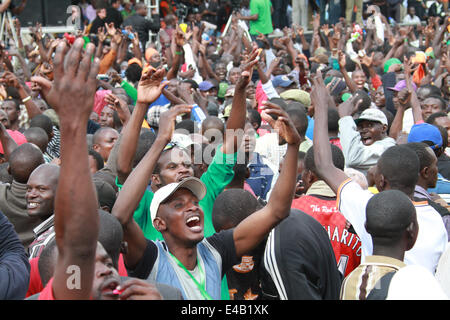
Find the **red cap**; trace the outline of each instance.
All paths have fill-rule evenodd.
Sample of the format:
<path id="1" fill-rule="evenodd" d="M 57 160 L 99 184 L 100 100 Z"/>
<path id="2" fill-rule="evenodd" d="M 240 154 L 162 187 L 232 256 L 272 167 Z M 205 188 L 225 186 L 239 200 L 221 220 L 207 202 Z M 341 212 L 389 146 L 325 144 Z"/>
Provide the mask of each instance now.
<path id="1" fill-rule="evenodd" d="M 6 130 L 11 137 L 18 145 L 21 145 L 28 142 L 25 136 L 20 132 L 15 130 L 10 130 L 8 129 Z M 0 142 L 0 153 L 3 154 L 4 154 L 4 150 L 2 145 Z"/>

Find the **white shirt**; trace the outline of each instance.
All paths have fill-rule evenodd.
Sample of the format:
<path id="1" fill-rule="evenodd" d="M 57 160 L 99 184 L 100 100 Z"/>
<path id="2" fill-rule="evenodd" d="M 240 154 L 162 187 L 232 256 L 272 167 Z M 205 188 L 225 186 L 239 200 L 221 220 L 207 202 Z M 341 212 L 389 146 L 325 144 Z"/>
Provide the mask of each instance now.
<path id="1" fill-rule="evenodd" d="M 403 20 L 403 23 L 410 24 L 421 24 L 421 21 L 419 17 L 417 16 L 415 16 L 411 17 L 408 13 Z"/>
<path id="2" fill-rule="evenodd" d="M 414 246 L 411 250 L 405 252 L 404 263 L 408 265 L 421 265 L 434 274 L 440 258 L 446 247 L 448 240 L 447 232 L 444 225 L 442 218 L 437 211 L 425 202 L 413 202 L 416 212 L 419 229 L 418 236 Z M 337 205 L 338 209 L 352 225 L 361 240 L 361 245 L 362 251 L 361 262 L 364 262 L 365 256 L 373 254 L 373 245 L 371 236 L 366 230 L 364 225 L 366 221 L 366 206 L 368 202 L 373 195 L 370 191 L 363 190 L 358 183 L 348 179 L 340 186 L 337 196 Z"/>
<path id="3" fill-rule="evenodd" d="M 362 143 L 361 139 L 361 135 L 357 130 L 356 124 L 351 116 L 346 116 L 339 119 L 339 126 L 340 140 L 345 159 L 346 166 L 356 169 L 366 174 L 369 169 L 376 164 L 384 151 L 396 144 L 395 140 L 389 137 L 386 137 L 381 140 L 376 141 L 372 144 L 367 146 Z"/>

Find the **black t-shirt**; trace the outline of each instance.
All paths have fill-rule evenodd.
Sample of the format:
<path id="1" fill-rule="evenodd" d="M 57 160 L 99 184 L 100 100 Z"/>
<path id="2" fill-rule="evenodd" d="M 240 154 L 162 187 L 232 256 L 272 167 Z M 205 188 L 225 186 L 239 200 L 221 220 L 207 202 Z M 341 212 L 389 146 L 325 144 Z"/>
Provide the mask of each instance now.
<path id="1" fill-rule="evenodd" d="M 258 247 L 242 257 L 240 264 L 233 266 L 226 274 L 227 284 L 228 284 L 230 296 L 232 300 L 258 300 L 262 299 L 262 295 L 260 281 L 261 276 L 260 273 L 261 264 L 264 253 L 266 243 L 264 240 Z"/>
<path id="2" fill-rule="evenodd" d="M 97 16 L 93 21 L 91 26 L 90 33 L 93 34 L 97 34 L 99 28 L 104 27 L 106 22 L 104 19 L 101 19 Z"/>
<path id="3" fill-rule="evenodd" d="M 233 233 L 234 229 L 229 229 L 215 234 L 203 240 L 208 242 L 220 255 L 222 260 L 222 276 L 234 265 L 239 262 L 234 245 Z M 129 276 L 144 279 L 148 278 L 158 256 L 158 248 L 155 242 L 148 240 L 146 249 L 145 250 L 143 256 L 134 270 L 128 270 Z M 162 243 L 167 250 L 167 248 L 164 242 Z"/>

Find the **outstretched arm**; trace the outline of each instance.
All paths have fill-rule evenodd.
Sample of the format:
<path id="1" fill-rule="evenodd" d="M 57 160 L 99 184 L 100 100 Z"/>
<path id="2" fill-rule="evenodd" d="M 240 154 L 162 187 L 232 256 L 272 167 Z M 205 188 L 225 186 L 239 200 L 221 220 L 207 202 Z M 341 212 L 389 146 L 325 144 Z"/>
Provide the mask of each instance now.
<path id="1" fill-rule="evenodd" d="M 272 192 L 269 200 L 266 206 L 260 210 L 252 214 L 240 223 L 235 229 L 233 234 L 237 256 L 240 256 L 256 247 L 274 227 L 289 215 L 292 201 L 296 184 L 296 179 L 298 152 L 301 139 L 291 120 L 286 112 L 278 106 L 274 104 L 266 102 L 263 108 L 261 115 L 287 142 L 288 146 L 281 172 Z"/>
<path id="2" fill-rule="evenodd" d="M 341 170 L 335 167 L 332 161 L 331 146 L 329 142 L 328 131 L 328 91 L 323 81 L 322 76 L 319 70 L 313 80 L 313 89 L 311 95 L 311 100 L 314 101 L 314 121 L 313 143 L 314 147 L 314 158 L 317 171 L 321 179 L 323 179 L 331 188 L 336 194 L 340 185 L 349 177 Z"/>
<path id="3" fill-rule="evenodd" d="M 164 69 L 157 70 L 150 68 L 141 78 L 138 85 L 138 97 L 135 107 L 127 124 L 122 131 L 122 138 L 117 159 L 117 167 L 119 182 L 122 183 L 126 180 L 132 169 L 133 160 L 137 147 L 141 127 L 145 117 L 149 105 L 155 101 L 160 95 L 163 88 L 169 82 L 163 82 L 164 73 L 165 73 Z"/>
<path id="4" fill-rule="evenodd" d="M 47 99 L 59 116 L 61 137 L 61 169 L 55 200 L 55 237 L 58 250 L 58 257 L 54 273 L 53 294 L 56 299 L 90 299 L 94 276 L 96 250 L 99 224 L 95 191 L 89 169 L 86 135 L 86 127 L 92 108 L 96 87 L 96 77 L 99 67 L 98 58 L 91 62 L 96 47 L 91 44 L 87 45 L 85 54 L 83 51 L 84 39 L 77 39 L 69 51 L 64 41 L 57 46 L 54 64 L 54 83 L 47 95 Z M 75 287 L 68 286 L 75 271 L 79 277 Z"/>
<path id="5" fill-rule="evenodd" d="M 239 135 L 238 130 L 243 130 L 244 128 L 246 116 L 246 88 L 249 83 L 252 76 L 253 68 L 258 61 L 259 49 L 254 47 L 248 59 L 245 61 L 241 67 L 242 72 L 241 76 L 236 85 L 232 105 L 231 113 L 228 120 L 222 150 L 223 154 L 231 154 L 236 153 L 240 145 L 239 136 L 242 137 L 242 135 Z"/>

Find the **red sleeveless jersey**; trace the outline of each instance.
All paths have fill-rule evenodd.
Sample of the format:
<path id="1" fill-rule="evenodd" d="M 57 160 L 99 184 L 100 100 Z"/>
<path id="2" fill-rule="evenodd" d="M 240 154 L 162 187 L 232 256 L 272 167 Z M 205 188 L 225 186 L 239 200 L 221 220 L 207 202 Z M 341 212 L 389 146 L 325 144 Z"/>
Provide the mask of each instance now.
<path id="1" fill-rule="evenodd" d="M 345 277 L 361 263 L 361 243 L 359 238 L 355 233 L 349 232 L 346 226 L 346 218 L 336 209 L 336 198 L 312 195 L 305 195 L 293 200 L 292 204 L 292 208 L 300 210 L 315 218 L 324 228 L 328 233 L 338 265 L 338 268 Z"/>

